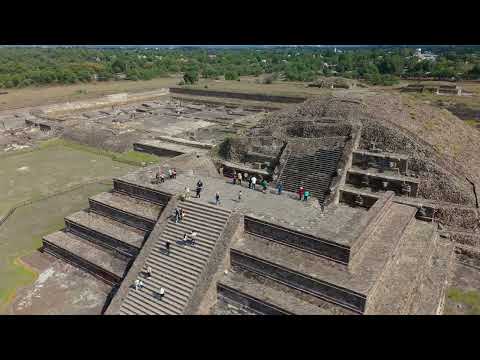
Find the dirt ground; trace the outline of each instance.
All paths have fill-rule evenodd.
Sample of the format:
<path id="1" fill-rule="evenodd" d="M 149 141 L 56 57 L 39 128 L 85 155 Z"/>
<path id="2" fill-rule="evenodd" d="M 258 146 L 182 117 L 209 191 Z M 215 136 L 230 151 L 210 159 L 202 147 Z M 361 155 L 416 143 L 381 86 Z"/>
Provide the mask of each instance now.
<path id="1" fill-rule="evenodd" d="M 64 102 L 70 102 L 91 99 L 122 92 L 139 92 L 155 90 L 161 88 L 177 86 L 182 77 L 169 77 L 167 78 L 159 78 L 146 81 L 119 81 L 99 82 L 84 84 L 77 84 L 61 86 L 33 87 L 9 90 L 7 94 L 0 95 L 0 111 L 19 109 L 25 107 L 32 107 Z M 201 79 L 194 87 L 205 88 L 205 86 L 212 90 L 219 90 L 268 93 L 282 95 L 294 95 L 301 96 L 318 94 L 324 92 L 324 89 L 312 88 L 308 88 L 305 83 L 297 82 L 288 82 L 278 81 L 271 84 L 263 84 L 255 83 L 259 78 L 251 77 L 242 77 L 240 81 L 232 81 L 205 79 Z"/>
<path id="2" fill-rule="evenodd" d="M 21 289 L 15 298 L 3 313 L 11 315 L 97 315 L 101 313 L 111 287 L 87 273 L 69 264 L 50 255 L 38 252 L 34 253 L 21 259 L 24 265 L 31 268 L 39 274 L 37 280 L 32 284 Z"/>
<path id="3" fill-rule="evenodd" d="M 10 89 L 7 94 L 0 95 L 0 111 L 17 109 L 27 107 L 41 106 L 50 104 L 91 99 L 122 92 L 140 92 L 154 90 L 167 87 L 175 86 L 181 79 L 173 76 L 168 78 L 159 78 L 146 81 L 119 81 L 99 82 L 84 84 L 77 84 L 61 86 L 35 87 L 31 87 L 19 89 Z"/>

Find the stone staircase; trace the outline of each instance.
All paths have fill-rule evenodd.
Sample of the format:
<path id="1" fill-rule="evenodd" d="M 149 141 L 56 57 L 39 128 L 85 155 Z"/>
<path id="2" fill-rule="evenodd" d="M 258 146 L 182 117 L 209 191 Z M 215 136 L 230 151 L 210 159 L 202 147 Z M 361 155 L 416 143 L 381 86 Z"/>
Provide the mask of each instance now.
<path id="1" fill-rule="evenodd" d="M 328 190 L 333 176 L 337 169 L 338 162 L 342 154 L 343 148 L 339 148 L 334 150 L 318 150 L 314 155 L 298 154 L 294 153 L 290 154 L 282 171 L 279 179 L 283 184 L 284 190 L 293 192 L 297 192 L 301 185 L 315 197 L 323 201 Z"/>
<path id="2" fill-rule="evenodd" d="M 140 199 L 133 193 L 119 192 L 114 189 L 112 192 L 106 192 L 92 196 L 89 200 L 90 208 L 70 215 L 65 218 L 65 229 L 45 236 L 41 250 L 60 258 L 88 272 L 111 285 L 119 285 L 139 252 L 162 211 L 163 205 Z"/>
<path id="3" fill-rule="evenodd" d="M 185 217 L 182 222 L 176 223 L 171 217 L 158 239 L 154 239 L 155 244 L 146 258 L 142 271 L 138 276 L 145 286 L 137 290 L 132 286 L 129 290 L 119 309 L 119 314 L 130 315 L 174 315 L 183 314 L 195 290 L 202 273 L 205 269 L 218 240 L 221 235 L 230 216 L 230 211 L 222 208 L 194 200 L 189 200 L 179 203 L 179 207 L 184 209 Z M 193 230 L 197 232 L 197 239 L 195 245 L 183 242 L 183 234 Z M 148 277 L 144 275 L 149 265 L 152 270 L 152 276 Z M 169 254 L 165 247 L 165 241 L 171 242 Z M 159 296 L 160 288 L 165 288 L 165 293 L 163 297 Z"/>

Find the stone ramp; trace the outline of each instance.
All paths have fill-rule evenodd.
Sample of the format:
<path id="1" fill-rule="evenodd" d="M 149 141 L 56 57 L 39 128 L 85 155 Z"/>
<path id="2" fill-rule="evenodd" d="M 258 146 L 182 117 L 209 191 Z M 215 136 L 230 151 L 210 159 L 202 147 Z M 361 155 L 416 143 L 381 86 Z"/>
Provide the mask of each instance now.
<path id="1" fill-rule="evenodd" d="M 109 246 L 113 249 L 132 255 L 136 255 L 143 245 L 146 235 L 145 231 L 140 230 L 103 216 L 92 212 L 80 211 L 70 215 L 65 218 L 66 230 L 94 242 L 100 240 L 103 245 Z"/>
<path id="2" fill-rule="evenodd" d="M 432 256 L 428 265 L 428 268 L 419 285 L 415 290 L 415 295 L 408 313 L 418 315 L 439 315 L 443 313 L 443 307 L 445 299 L 445 293 L 454 256 L 454 244 L 449 241 L 439 238 L 436 243 Z"/>
<path id="3" fill-rule="evenodd" d="M 270 315 L 331 315 L 332 313 L 326 309 L 320 307 L 287 292 L 278 290 L 276 287 L 268 284 L 269 280 L 253 276 L 237 271 L 232 271 L 222 278 L 217 285 L 217 290 L 220 296 L 226 298 L 228 302 L 232 301 L 254 311 L 259 314 Z"/>
<path id="4" fill-rule="evenodd" d="M 100 278 L 108 283 L 115 284 L 119 283 L 123 277 L 128 267 L 128 260 L 114 255 L 111 251 L 84 240 L 73 234 L 59 231 L 43 237 L 43 251 L 51 254 L 77 266 L 78 266 L 97 277 Z"/>
<path id="5" fill-rule="evenodd" d="M 171 217 L 166 226 L 148 255 L 142 271 L 146 272 L 148 266 L 152 267 L 152 276 L 148 278 L 143 274 L 138 277 L 144 282 L 144 287 L 137 290 L 130 288 L 119 310 L 119 314 L 130 315 L 136 314 L 153 315 L 177 315 L 183 313 L 192 295 L 216 245 L 217 241 L 230 217 L 230 211 L 198 201 L 187 201 L 180 202 L 178 206 L 184 209 L 185 217 L 182 222 L 176 224 Z M 195 245 L 182 242 L 184 233 L 192 231 L 197 231 L 197 240 Z M 161 287 L 165 288 L 165 294 L 161 299 L 158 294 Z M 166 241 L 170 242 L 170 253 L 166 252 L 165 246 Z"/>
<path id="6" fill-rule="evenodd" d="M 376 300 L 373 306 L 369 309 L 368 313 L 375 314 L 395 315 L 406 314 L 411 303 L 414 291 L 427 267 L 426 265 L 433 251 L 437 234 L 434 224 L 418 221 L 412 221 L 408 226 L 402 238 L 397 254 L 393 260 L 392 264 L 385 273 L 375 296 Z"/>
<path id="7" fill-rule="evenodd" d="M 104 216 L 108 217 L 125 224 L 142 230 L 151 231 L 155 224 L 162 209 L 161 206 L 116 192 L 105 192 L 96 195 L 89 198 L 90 207 L 92 211 Z"/>

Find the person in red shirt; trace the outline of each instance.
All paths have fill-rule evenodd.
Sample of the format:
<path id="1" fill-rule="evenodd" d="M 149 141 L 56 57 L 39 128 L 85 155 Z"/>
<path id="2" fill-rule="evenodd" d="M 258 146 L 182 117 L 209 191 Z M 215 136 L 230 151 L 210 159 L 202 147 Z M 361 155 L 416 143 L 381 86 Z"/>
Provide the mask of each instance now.
<path id="1" fill-rule="evenodd" d="M 298 191 L 299 196 L 299 200 L 302 200 L 305 190 L 303 186 L 300 186 L 299 190 Z"/>

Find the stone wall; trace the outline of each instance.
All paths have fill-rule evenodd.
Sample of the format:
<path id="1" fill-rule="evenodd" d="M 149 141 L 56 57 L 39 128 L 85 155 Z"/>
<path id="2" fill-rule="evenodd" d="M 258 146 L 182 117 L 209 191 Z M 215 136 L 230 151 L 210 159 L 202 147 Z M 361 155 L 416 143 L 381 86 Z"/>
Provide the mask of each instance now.
<path id="1" fill-rule="evenodd" d="M 114 190 L 116 191 L 125 193 L 131 196 L 135 197 L 161 205 L 165 206 L 171 198 L 171 195 L 158 190 L 153 189 L 144 187 L 139 185 L 123 181 L 119 179 L 113 179 Z"/>
<path id="2" fill-rule="evenodd" d="M 190 299 L 185 308 L 184 313 L 187 315 L 196 313 L 207 291 L 211 284 L 212 279 L 226 255 L 228 249 L 233 238 L 239 233 L 243 231 L 242 221 L 242 215 L 238 213 L 233 213 L 230 217 L 222 233 L 217 241 L 215 246 L 211 253 L 210 257 L 203 271 L 197 280 L 197 284 L 192 294 Z"/>
<path id="3" fill-rule="evenodd" d="M 471 186 L 462 175 L 461 169 L 455 169 L 450 166 L 431 150 L 431 146 L 427 144 L 421 145 L 419 138 L 415 138 L 403 130 L 388 128 L 376 121 L 370 121 L 364 120 L 363 125 L 362 138 L 360 148 L 368 148 L 371 142 L 381 143 L 384 150 L 406 154 L 410 156 L 409 167 L 411 171 L 421 176 L 422 180 L 418 190 L 418 196 L 433 200 L 438 200 L 456 203 L 458 204 L 473 205 L 475 200 Z"/>
<path id="4" fill-rule="evenodd" d="M 316 279 L 307 275 L 285 268 L 253 256 L 248 255 L 232 248 L 230 255 L 232 267 L 239 268 L 252 272 L 261 276 L 267 276 L 298 290 L 303 291 L 352 310 L 362 313 L 365 310 L 366 296 L 348 289 Z"/>
<path id="5" fill-rule="evenodd" d="M 232 98 L 245 100 L 260 101 L 272 102 L 285 103 L 303 103 L 306 99 L 305 97 L 272 95 L 255 93 L 246 93 L 232 92 L 209 90 L 198 89 L 184 88 L 170 88 L 170 93 L 177 94 L 182 94 L 198 96 L 205 96 L 221 98 Z"/>
<path id="6" fill-rule="evenodd" d="M 394 194 L 393 192 L 387 192 L 384 197 L 377 200 L 369 209 L 366 215 L 363 220 L 365 224 L 359 236 L 351 246 L 351 252 L 349 266 L 350 271 L 354 270 L 357 265 L 361 262 L 362 258 L 362 249 L 367 240 L 374 231 L 379 223 L 382 219 L 388 210 L 391 205 Z"/>
<path id="7" fill-rule="evenodd" d="M 266 238 L 270 240 L 286 244 L 309 252 L 343 264 L 348 264 L 350 253 L 350 249 L 348 246 L 344 246 L 327 239 L 322 239 L 279 226 L 280 225 L 274 225 L 249 216 L 244 216 L 244 222 L 245 232 Z"/>
<path id="8" fill-rule="evenodd" d="M 330 192 L 325 199 L 325 204 L 329 204 L 333 202 L 334 204 L 338 204 L 340 199 L 340 193 L 339 188 L 345 184 L 348 170 L 352 166 L 353 150 L 357 149 L 360 141 L 361 135 L 361 126 L 357 126 L 351 128 L 351 135 L 345 143 L 342 155 L 338 162 L 337 167 L 339 169 L 339 173 L 332 179 L 330 187 Z"/>
<path id="9" fill-rule="evenodd" d="M 314 138 L 331 137 L 337 136 L 338 137 L 343 136 L 347 137 L 347 136 L 351 135 L 351 125 L 344 123 L 346 124 L 317 123 L 319 122 L 306 120 L 307 121 L 296 121 L 292 123 L 292 124 L 285 128 L 286 135 L 290 137 Z"/>

